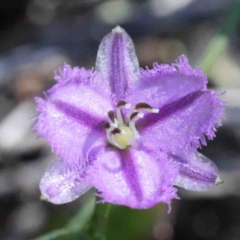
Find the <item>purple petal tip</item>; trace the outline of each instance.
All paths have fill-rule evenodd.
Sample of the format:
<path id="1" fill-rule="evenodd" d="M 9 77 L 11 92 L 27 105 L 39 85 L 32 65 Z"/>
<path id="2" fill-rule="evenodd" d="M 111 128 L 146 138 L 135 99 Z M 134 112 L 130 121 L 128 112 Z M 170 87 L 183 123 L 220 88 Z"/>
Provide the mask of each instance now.
<path id="1" fill-rule="evenodd" d="M 113 30 L 112 28 L 112 33 L 121 33 L 125 32 L 125 30 L 119 26 L 115 27 Z"/>

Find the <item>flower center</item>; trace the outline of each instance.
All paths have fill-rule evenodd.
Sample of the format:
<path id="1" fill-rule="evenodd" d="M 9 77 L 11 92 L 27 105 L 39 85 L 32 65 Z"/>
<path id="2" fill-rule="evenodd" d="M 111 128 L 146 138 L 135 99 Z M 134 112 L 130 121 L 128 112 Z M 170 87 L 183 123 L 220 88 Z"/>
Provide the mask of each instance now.
<path id="1" fill-rule="evenodd" d="M 145 111 L 154 113 L 158 113 L 160 109 L 156 109 L 145 103 L 138 103 L 133 109 L 129 110 L 129 114 L 127 116 L 127 122 L 125 122 L 123 117 L 122 110 L 123 108 L 128 109 L 132 106 L 128 103 L 124 101 L 119 101 L 117 105 L 116 112 L 115 114 L 113 111 L 108 112 L 108 121 L 105 125 L 106 132 L 107 138 L 109 143 L 116 147 L 120 149 L 124 149 L 128 147 L 133 145 L 140 137 L 140 136 L 136 128 L 135 124 L 138 119 L 143 118 L 144 114 L 140 111 Z"/>

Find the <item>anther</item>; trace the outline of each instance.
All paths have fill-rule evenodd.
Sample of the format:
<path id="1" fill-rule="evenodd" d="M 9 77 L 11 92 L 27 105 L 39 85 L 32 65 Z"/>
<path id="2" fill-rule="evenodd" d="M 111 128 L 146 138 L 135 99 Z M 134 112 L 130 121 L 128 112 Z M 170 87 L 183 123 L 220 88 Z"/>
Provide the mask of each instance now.
<path id="1" fill-rule="evenodd" d="M 144 114 L 143 113 L 135 112 L 130 115 L 129 127 L 133 133 L 136 139 L 137 137 L 137 139 L 140 138 L 140 136 L 136 128 L 135 123 L 138 119 L 143 118 Z"/>
<path id="2" fill-rule="evenodd" d="M 115 116 L 113 111 L 109 111 L 108 114 L 109 120 L 113 123 L 115 123 Z"/>
<path id="3" fill-rule="evenodd" d="M 111 132 L 111 134 L 120 134 L 121 132 L 122 131 L 118 128 L 114 128 Z"/>
<path id="4" fill-rule="evenodd" d="M 117 120 L 120 125 L 123 125 L 124 123 L 124 122 L 121 110 L 123 108 L 127 108 L 128 110 L 131 106 L 130 104 L 126 102 L 121 100 L 121 101 L 118 102 L 116 112 Z"/>
<path id="5" fill-rule="evenodd" d="M 145 103 L 138 103 L 135 107 L 136 110 L 141 109 L 152 109 L 152 108 L 149 104 Z"/>
<path id="6" fill-rule="evenodd" d="M 145 103 L 138 103 L 135 107 L 135 109 L 139 111 L 140 110 L 141 112 L 141 110 L 145 111 L 143 110 L 148 111 L 154 113 L 158 113 L 159 111 L 159 109 L 156 109 L 150 106 L 149 104 Z"/>
<path id="7" fill-rule="evenodd" d="M 134 121 L 134 123 L 137 119 L 142 118 L 143 118 L 144 114 L 143 113 L 135 112 L 131 114 L 130 117 L 130 121 Z"/>
<path id="8" fill-rule="evenodd" d="M 110 123 L 107 122 L 103 124 L 103 126 L 105 129 L 109 129 L 111 127 Z"/>
<path id="9" fill-rule="evenodd" d="M 123 107 L 128 103 L 124 101 L 119 101 L 117 105 L 118 109 L 119 107 Z"/>
<path id="10" fill-rule="evenodd" d="M 120 149 L 124 149 L 130 146 L 134 146 L 136 144 L 136 140 L 140 138 L 140 136 L 136 128 L 136 121 L 139 119 L 144 117 L 144 115 L 141 111 L 145 111 L 154 113 L 158 113 L 160 109 L 156 109 L 145 103 L 139 103 L 134 107 L 136 108 L 131 109 L 129 114 L 128 115 L 127 123 L 123 117 L 122 108 L 128 109 L 132 106 L 130 104 L 124 101 L 119 101 L 116 108 L 116 112 L 110 111 L 108 113 L 108 122 L 104 124 L 104 128 L 106 129 L 106 133 L 108 142 L 114 146 Z"/>

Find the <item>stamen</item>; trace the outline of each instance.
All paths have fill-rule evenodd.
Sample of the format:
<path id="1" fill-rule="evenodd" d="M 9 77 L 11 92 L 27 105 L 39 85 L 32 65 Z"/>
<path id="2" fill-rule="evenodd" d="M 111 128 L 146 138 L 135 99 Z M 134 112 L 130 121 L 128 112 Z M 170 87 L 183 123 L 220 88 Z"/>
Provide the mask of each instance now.
<path id="1" fill-rule="evenodd" d="M 111 127 L 110 123 L 106 122 L 106 124 L 105 122 L 103 126 L 105 129 L 109 129 Z"/>
<path id="2" fill-rule="evenodd" d="M 106 129 L 106 133 L 108 142 L 111 143 L 111 128 L 107 128 L 109 129 Z"/>
<path id="3" fill-rule="evenodd" d="M 136 128 L 135 124 L 137 120 L 144 117 L 143 113 L 138 111 L 145 111 L 154 113 L 158 113 L 160 109 L 156 109 L 145 103 L 139 103 L 133 108 L 129 111 L 128 118 L 128 122 L 125 122 L 123 118 L 122 108 L 125 108 L 130 109 L 131 105 L 128 103 L 124 101 L 119 101 L 117 105 L 116 112 L 112 111 L 108 111 L 108 122 L 103 125 L 106 130 L 107 139 L 109 143 L 120 149 L 124 149 L 130 146 L 136 146 L 137 142 L 135 141 L 140 138 L 140 136 Z"/>
<path id="4" fill-rule="evenodd" d="M 118 128 L 114 128 L 111 132 L 111 134 L 120 134 L 121 132 L 122 131 Z"/>
<path id="5" fill-rule="evenodd" d="M 129 123 L 129 127 L 133 133 L 136 139 L 137 137 L 137 139 L 140 138 L 140 136 L 136 128 L 135 123 L 138 119 L 143 118 L 144 114 L 143 113 L 135 112 L 131 114 Z"/>
<path id="6" fill-rule="evenodd" d="M 145 103 L 138 103 L 135 107 L 136 110 L 143 108 L 144 109 L 152 109 L 152 108 L 149 104 Z"/>
<path id="7" fill-rule="evenodd" d="M 154 113 L 159 113 L 160 110 L 155 108 L 152 108 L 151 112 Z"/>
<path id="8" fill-rule="evenodd" d="M 135 112 L 131 114 L 130 117 L 130 121 L 134 118 L 140 113 L 137 112 Z"/>
<path id="9" fill-rule="evenodd" d="M 146 111 L 154 113 L 158 113 L 159 111 L 159 109 L 156 109 L 150 106 L 149 104 L 145 103 L 138 103 L 135 107 L 135 109 L 139 111 L 139 110 L 142 111 Z"/>
<path id="10" fill-rule="evenodd" d="M 116 111 L 117 119 L 120 125 L 123 125 L 124 123 L 122 113 L 120 108 L 117 108 Z"/>
<path id="11" fill-rule="evenodd" d="M 123 107 L 128 103 L 124 101 L 119 101 L 117 105 L 117 108 L 122 107 Z"/>
<path id="12" fill-rule="evenodd" d="M 131 105 L 131 104 L 128 103 L 124 101 L 119 101 L 117 105 L 117 108 L 125 108 L 129 109 Z"/>
<path id="13" fill-rule="evenodd" d="M 115 122 L 115 118 L 114 113 L 113 111 L 109 111 L 108 114 L 109 119 L 113 124 Z"/>
<path id="14" fill-rule="evenodd" d="M 124 122 L 121 110 L 122 108 L 126 108 L 129 109 L 131 105 L 128 103 L 124 101 L 119 101 L 117 105 L 116 113 L 117 117 L 117 120 L 121 126 L 122 124 L 123 126 Z"/>

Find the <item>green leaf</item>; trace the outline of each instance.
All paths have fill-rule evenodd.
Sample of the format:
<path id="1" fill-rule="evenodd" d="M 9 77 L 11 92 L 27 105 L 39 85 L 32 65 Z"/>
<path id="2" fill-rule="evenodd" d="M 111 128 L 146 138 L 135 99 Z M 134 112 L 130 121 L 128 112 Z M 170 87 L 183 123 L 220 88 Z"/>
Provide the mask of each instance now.
<path id="1" fill-rule="evenodd" d="M 76 229 L 75 228 L 73 232 L 73 229 L 67 229 L 63 228 L 63 229 L 56 230 L 47 234 L 44 235 L 34 240 L 74 240 L 79 239 L 77 240 L 84 239 L 85 239 L 86 235 L 85 233 L 77 233 Z"/>
<path id="2" fill-rule="evenodd" d="M 111 212 L 110 217 L 107 228 L 107 235 L 106 239 L 113 240 L 111 239 L 118 240 L 131 240 L 136 239 L 140 240 L 153 239 L 153 234 L 154 228 L 156 221 L 161 215 L 165 216 L 167 213 L 167 208 L 166 204 L 158 204 L 152 208 L 144 210 L 132 209 L 122 206 L 114 206 Z"/>
<path id="3" fill-rule="evenodd" d="M 69 222 L 66 227 L 68 228 L 66 229 L 73 229 L 77 228 L 78 229 L 82 229 L 85 225 L 91 218 L 93 214 L 95 207 L 96 203 L 94 202 L 96 201 L 95 196 L 95 191 L 92 191 L 88 194 L 90 194 L 89 198 L 87 199 L 86 200 L 83 206 L 84 207 L 81 207 L 77 213 Z"/>
<path id="4" fill-rule="evenodd" d="M 206 48 L 201 61 L 200 65 L 204 72 L 208 74 L 209 74 L 215 62 L 222 54 L 226 49 L 229 43 L 230 38 L 232 34 L 236 29 L 238 25 L 240 18 L 240 0 L 234 0 L 232 8 L 227 16 L 220 29 L 218 34 L 215 36 L 213 38 Z"/>
<path id="5" fill-rule="evenodd" d="M 85 239 L 87 236 L 86 232 L 83 229 L 84 227 L 92 217 L 95 207 L 95 192 L 91 190 L 88 194 L 88 196 L 85 200 L 85 201 L 76 214 L 69 222 L 64 228 L 52 231 L 52 232 L 45 234 L 35 239 L 36 240 L 66 240 Z"/>

